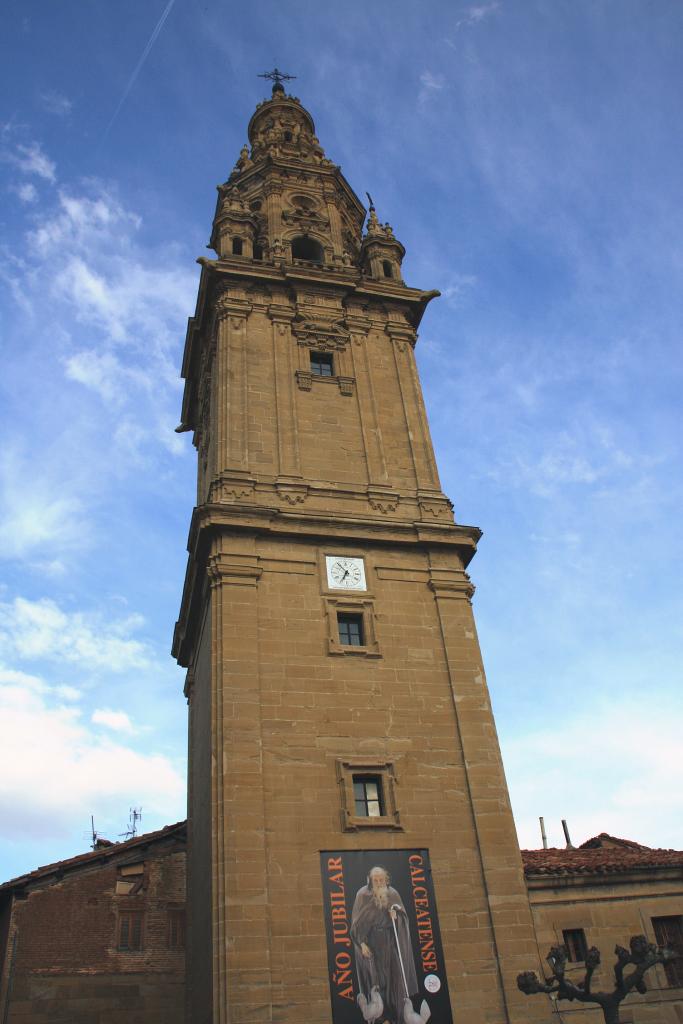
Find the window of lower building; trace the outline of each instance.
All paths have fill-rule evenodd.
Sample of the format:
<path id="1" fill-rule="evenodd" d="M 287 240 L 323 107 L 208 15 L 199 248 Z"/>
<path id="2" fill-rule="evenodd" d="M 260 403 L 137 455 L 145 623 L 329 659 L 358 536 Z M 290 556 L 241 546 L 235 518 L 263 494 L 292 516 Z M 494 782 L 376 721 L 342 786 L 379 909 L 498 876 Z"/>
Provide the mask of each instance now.
<path id="1" fill-rule="evenodd" d="M 363 618 L 362 614 L 352 614 L 339 612 L 337 618 L 340 644 L 347 646 L 358 646 L 360 647 L 364 645 L 363 627 Z"/>
<path id="2" fill-rule="evenodd" d="M 381 817 L 384 813 L 383 806 L 382 781 L 380 775 L 359 775 L 353 774 L 353 784 L 355 811 L 356 817 Z"/>
<path id="3" fill-rule="evenodd" d="M 330 377 L 333 376 L 333 357 L 331 353 L 310 352 L 310 367 L 313 374 Z"/>
<path id="4" fill-rule="evenodd" d="M 667 916 L 652 918 L 652 924 L 655 936 L 655 941 L 658 946 L 671 948 L 679 954 L 679 958 L 663 965 L 668 985 L 672 987 L 683 987 L 683 918 L 679 915 Z"/>
<path id="5" fill-rule="evenodd" d="M 170 909 L 168 912 L 167 944 L 169 949 L 181 949 L 185 947 L 185 912 L 181 909 Z"/>
<path id="6" fill-rule="evenodd" d="M 143 911 L 120 911 L 118 922 L 118 949 L 122 951 L 138 951 L 142 949 L 143 931 Z"/>
<path id="7" fill-rule="evenodd" d="M 261 245 L 255 244 L 253 247 L 253 260 L 263 261 L 263 249 Z"/>
<path id="8" fill-rule="evenodd" d="M 144 863 L 140 862 L 135 864 L 121 865 L 118 867 L 115 891 L 116 895 L 134 895 L 142 890 L 144 883 Z"/>
<path id="9" fill-rule="evenodd" d="M 563 941 L 568 953 L 568 958 L 570 962 L 585 962 L 588 947 L 584 929 L 570 929 L 568 930 L 563 930 Z"/>

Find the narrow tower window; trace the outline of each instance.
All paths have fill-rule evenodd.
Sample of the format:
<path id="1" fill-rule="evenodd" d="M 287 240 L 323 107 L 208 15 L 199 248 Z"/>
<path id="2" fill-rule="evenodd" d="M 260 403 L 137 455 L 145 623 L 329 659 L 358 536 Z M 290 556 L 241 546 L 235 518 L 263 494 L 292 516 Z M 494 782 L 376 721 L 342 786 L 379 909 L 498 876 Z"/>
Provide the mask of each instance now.
<path id="1" fill-rule="evenodd" d="M 255 244 L 253 248 L 253 259 L 261 261 L 263 258 L 263 249 L 261 245 Z"/>
<path id="2" fill-rule="evenodd" d="M 311 373 L 322 376 L 333 377 L 333 358 L 331 354 L 327 353 L 311 352 L 310 357 L 310 363 Z"/>
<path id="3" fill-rule="evenodd" d="M 235 255 L 241 256 L 243 251 L 243 243 L 241 238 L 233 238 L 232 243 L 232 254 Z"/>
<path id="4" fill-rule="evenodd" d="M 291 247 L 293 258 L 322 264 L 323 260 L 323 249 L 319 242 L 307 236 L 302 236 L 292 240 Z"/>
<path id="5" fill-rule="evenodd" d="M 382 262 L 383 273 L 384 277 L 390 278 L 393 277 L 393 271 L 392 264 L 387 259 Z"/>
<path id="6" fill-rule="evenodd" d="M 339 640 L 340 644 L 348 646 L 364 646 L 363 627 L 363 617 L 359 614 L 338 613 L 337 617 L 339 634 Z"/>
<path id="7" fill-rule="evenodd" d="M 356 817 L 382 817 L 384 813 L 384 806 L 381 777 L 373 775 L 363 776 L 353 774 L 353 784 L 355 811 Z"/>

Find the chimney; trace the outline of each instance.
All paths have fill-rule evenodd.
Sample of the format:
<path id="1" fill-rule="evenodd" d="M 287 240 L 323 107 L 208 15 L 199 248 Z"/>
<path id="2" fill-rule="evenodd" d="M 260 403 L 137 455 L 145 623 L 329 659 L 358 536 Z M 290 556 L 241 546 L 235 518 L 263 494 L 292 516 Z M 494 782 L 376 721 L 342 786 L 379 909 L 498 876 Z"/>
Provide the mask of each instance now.
<path id="1" fill-rule="evenodd" d="M 548 845 L 543 816 L 539 816 L 539 820 L 542 839 L 543 849 L 547 849 Z"/>
<path id="2" fill-rule="evenodd" d="M 575 849 L 571 841 L 567 824 L 566 820 L 562 818 L 562 825 L 565 837 L 566 843 L 566 849 L 571 850 Z"/>

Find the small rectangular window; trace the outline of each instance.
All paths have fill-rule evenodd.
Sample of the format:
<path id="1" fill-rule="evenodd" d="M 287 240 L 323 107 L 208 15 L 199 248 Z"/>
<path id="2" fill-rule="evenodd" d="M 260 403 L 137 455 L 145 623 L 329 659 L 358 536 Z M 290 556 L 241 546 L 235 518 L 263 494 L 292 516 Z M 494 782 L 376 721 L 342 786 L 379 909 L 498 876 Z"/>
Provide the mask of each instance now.
<path id="1" fill-rule="evenodd" d="M 669 947 L 679 954 L 679 959 L 663 964 L 668 985 L 672 987 L 683 987 L 683 918 L 679 915 L 673 915 L 662 917 L 652 918 L 652 922 L 656 944 L 661 947 Z"/>
<path id="2" fill-rule="evenodd" d="M 124 951 L 138 951 L 142 949 L 142 933 L 143 915 L 142 911 L 122 911 L 119 913 L 118 932 L 118 949 Z"/>
<path id="3" fill-rule="evenodd" d="M 232 255 L 243 255 L 243 243 L 241 238 L 235 237 L 232 241 Z"/>
<path id="4" fill-rule="evenodd" d="M 340 644 L 348 646 L 363 646 L 364 642 L 363 633 L 363 617 L 359 614 L 338 613 L 337 617 L 339 634 L 339 640 Z"/>
<path id="5" fill-rule="evenodd" d="M 568 958 L 570 962 L 585 962 L 587 951 L 587 944 L 584 929 L 571 929 L 569 930 L 563 930 L 563 941 L 568 953 Z"/>
<path id="6" fill-rule="evenodd" d="M 353 785 L 355 808 L 356 817 L 382 817 L 384 813 L 381 776 L 362 776 L 353 774 Z"/>
<path id="7" fill-rule="evenodd" d="M 168 913 L 168 920 L 167 943 L 169 949 L 181 949 L 185 947 L 185 912 L 180 909 L 171 909 Z"/>
<path id="8" fill-rule="evenodd" d="M 333 377 L 333 359 L 332 354 L 326 353 L 310 352 L 310 363 L 311 373 L 322 376 Z"/>

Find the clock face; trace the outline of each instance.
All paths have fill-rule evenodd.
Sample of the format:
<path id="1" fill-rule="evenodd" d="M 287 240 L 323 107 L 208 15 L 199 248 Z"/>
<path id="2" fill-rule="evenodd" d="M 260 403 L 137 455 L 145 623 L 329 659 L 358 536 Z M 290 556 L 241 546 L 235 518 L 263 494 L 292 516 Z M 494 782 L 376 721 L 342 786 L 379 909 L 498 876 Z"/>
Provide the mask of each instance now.
<path id="1" fill-rule="evenodd" d="M 358 590 L 366 590 L 366 584 L 363 559 L 358 557 L 334 556 L 326 556 L 327 580 L 330 589 Z"/>

